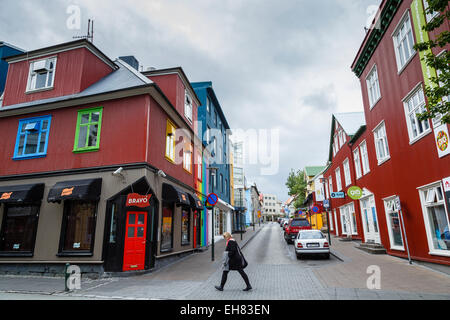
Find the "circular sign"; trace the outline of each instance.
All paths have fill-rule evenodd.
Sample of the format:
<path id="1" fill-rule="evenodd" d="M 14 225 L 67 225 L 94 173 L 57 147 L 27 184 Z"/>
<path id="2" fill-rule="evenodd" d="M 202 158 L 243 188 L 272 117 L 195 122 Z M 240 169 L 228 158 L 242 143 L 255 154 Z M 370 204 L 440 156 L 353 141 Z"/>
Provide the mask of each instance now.
<path id="1" fill-rule="evenodd" d="M 354 200 L 359 200 L 362 196 L 363 192 L 362 189 L 356 186 L 353 186 L 348 189 L 347 193 L 350 198 Z"/>
<path id="2" fill-rule="evenodd" d="M 312 210 L 314 213 L 318 213 L 319 212 L 319 208 L 316 206 L 315 205 L 312 209 Z"/>
<path id="3" fill-rule="evenodd" d="M 218 201 L 218 196 L 214 193 L 212 193 L 207 196 L 207 202 L 210 206 L 214 206 L 216 205 Z"/>
<path id="4" fill-rule="evenodd" d="M 449 139 L 446 133 L 447 132 L 441 131 L 437 134 L 436 140 L 438 147 L 441 151 L 445 151 L 448 147 L 449 143 Z"/>

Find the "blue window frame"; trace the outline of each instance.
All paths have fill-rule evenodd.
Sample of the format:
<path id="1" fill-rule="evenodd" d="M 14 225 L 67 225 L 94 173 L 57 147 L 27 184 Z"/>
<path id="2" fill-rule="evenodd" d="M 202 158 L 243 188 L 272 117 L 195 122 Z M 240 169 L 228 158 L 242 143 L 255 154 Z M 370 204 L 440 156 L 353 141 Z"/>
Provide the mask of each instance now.
<path id="1" fill-rule="evenodd" d="M 19 125 L 13 160 L 19 160 L 37 158 L 46 156 L 51 122 L 51 116 L 45 116 L 41 117 L 37 117 L 19 120 Z"/>

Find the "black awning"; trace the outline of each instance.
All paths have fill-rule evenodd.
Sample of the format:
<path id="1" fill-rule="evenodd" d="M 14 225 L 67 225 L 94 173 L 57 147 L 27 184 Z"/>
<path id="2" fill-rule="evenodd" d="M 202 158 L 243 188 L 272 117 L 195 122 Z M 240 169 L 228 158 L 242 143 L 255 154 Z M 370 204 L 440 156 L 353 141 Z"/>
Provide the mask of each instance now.
<path id="1" fill-rule="evenodd" d="M 100 198 L 102 182 L 102 178 L 98 178 L 94 179 L 90 179 L 71 181 L 58 182 L 51 188 L 49 192 L 47 202 L 60 202 L 64 200 L 77 200 L 94 201 L 98 201 Z"/>
<path id="2" fill-rule="evenodd" d="M 37 202 L 41 200 L 44 192 L 45 184 L 41 183 L 39 184 L 16 185 L 14 186 L 4 186 L 0 187 L 0 203 L 30 203 Z"/>
<path id="3" fill-rule="evenodd" d="M 190 203 L 189 198 L 187 193 L 174 186 L 169 184 L 163 183 L 162 190 L 162 199 L 165 201 L 170 202 L 174 202 L 177 204 L 190 206 Z"/>
<path id="4" fill-rule="evenodd" d="M 196 196 L 198 195 L 192 194 L 188 194 L 191 205 L 192 208 L 196 210 L 203 210 L 204 208 L 202 201 Z"/>

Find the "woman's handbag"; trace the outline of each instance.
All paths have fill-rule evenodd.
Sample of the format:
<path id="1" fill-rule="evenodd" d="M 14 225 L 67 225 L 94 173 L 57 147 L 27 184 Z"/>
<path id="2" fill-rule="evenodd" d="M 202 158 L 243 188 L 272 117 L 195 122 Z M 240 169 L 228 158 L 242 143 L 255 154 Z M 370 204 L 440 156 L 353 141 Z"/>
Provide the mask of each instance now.
<path id="1" fill-rule="evenodd" d="M 248 265 L 248 263 L 245 258 L 241 251 L 240 247 L 239 246 L 238 244 L 237 246 L 238 250 L 241 257 L 242 265 L 242 269 L 245 269 Z"/>

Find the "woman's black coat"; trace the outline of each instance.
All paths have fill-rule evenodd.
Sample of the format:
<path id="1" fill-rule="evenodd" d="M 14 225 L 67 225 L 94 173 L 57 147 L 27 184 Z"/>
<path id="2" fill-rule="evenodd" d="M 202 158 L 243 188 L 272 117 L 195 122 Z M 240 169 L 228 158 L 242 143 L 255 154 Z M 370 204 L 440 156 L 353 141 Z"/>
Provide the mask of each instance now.
<path id="1" fill-rule="evenodd" d="M 229 262 L 229 269 L 232 270 L 238 270 L 242 269 L 242 258 L 238 250 L 238 246 L 237 242 L 233 240 L 229 240 L 226 249 L 227 252 L 228 250 Z"/>

